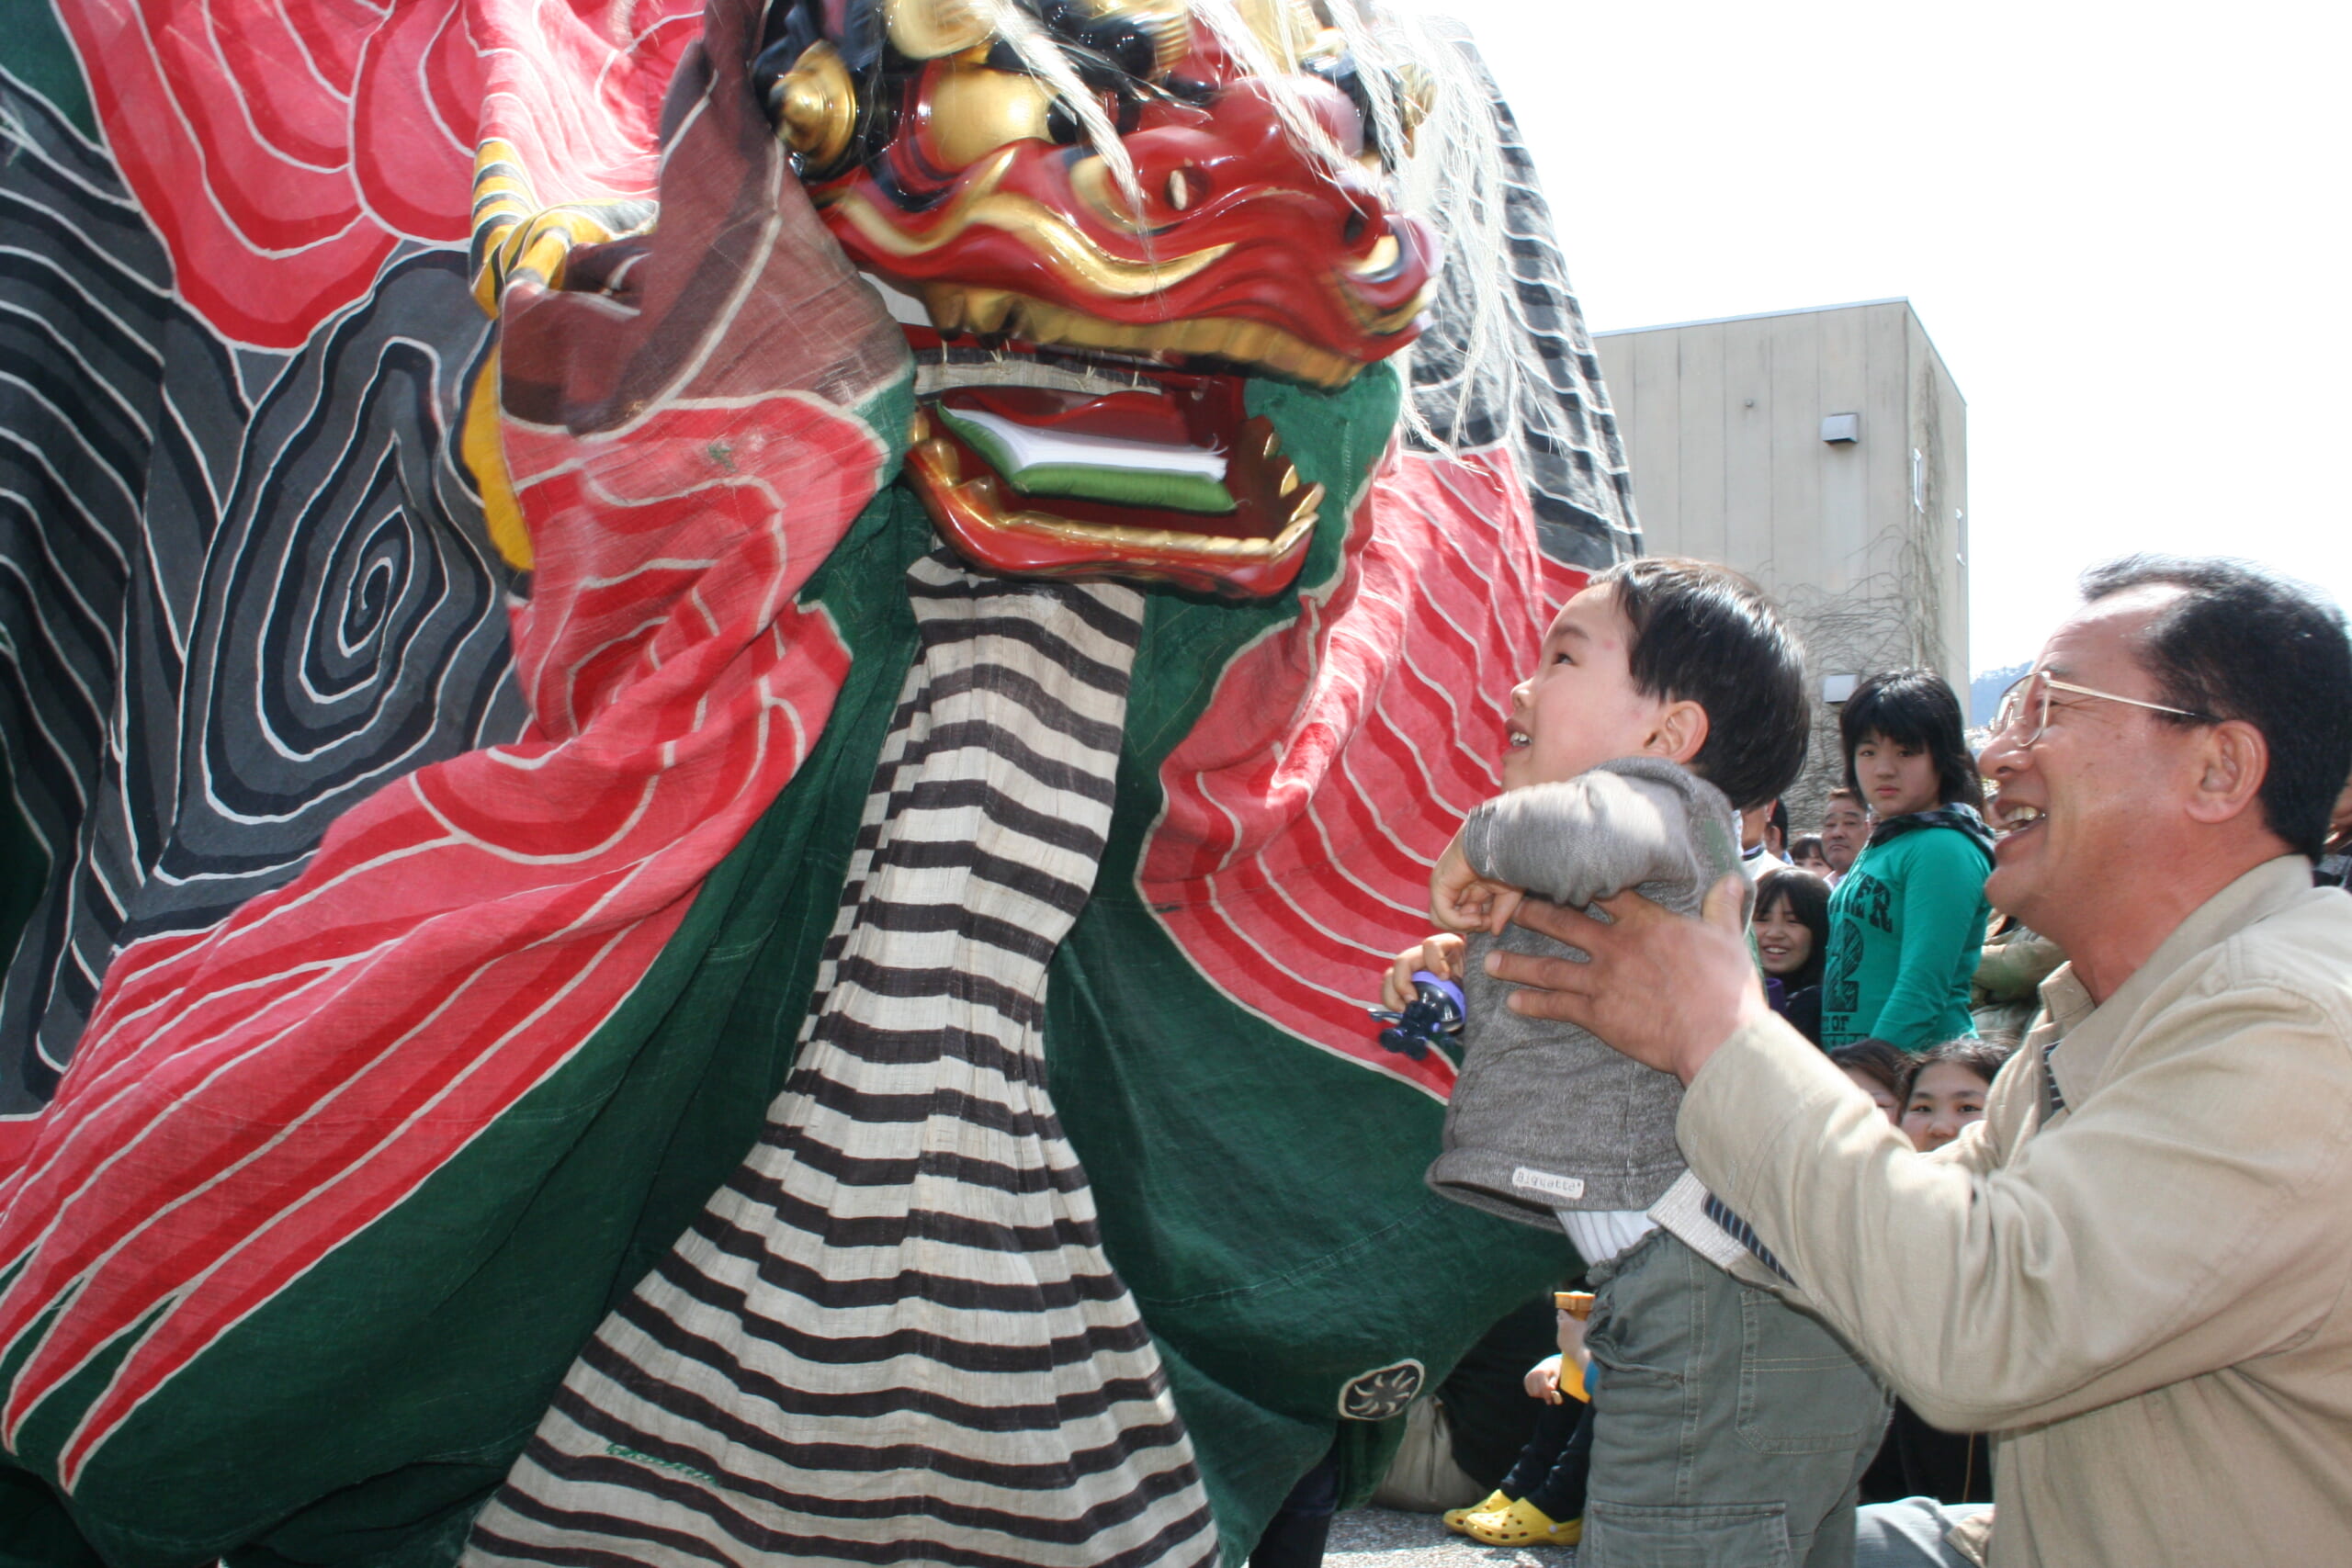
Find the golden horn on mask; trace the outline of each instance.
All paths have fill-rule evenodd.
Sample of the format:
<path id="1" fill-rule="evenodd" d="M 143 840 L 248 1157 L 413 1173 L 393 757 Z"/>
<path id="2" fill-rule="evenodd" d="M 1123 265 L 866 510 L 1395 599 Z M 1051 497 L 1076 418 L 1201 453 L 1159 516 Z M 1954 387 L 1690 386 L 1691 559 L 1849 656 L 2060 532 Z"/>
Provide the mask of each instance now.
<path id="1" fill-rule="evenodd" d="M 1245 24 L 1283 69 L 1295 69 L 1298 62 L 1318 52 L 1324 29 L 1312 6 L 1304 0 L 1237 0 L 1236 9 Z"/>
<path id="2" fill-rule="evenodd" d="M 901 53 L 912 59 L 926 60 L 958 53 L 991 40 L 996 29 L 988 6 L 974 0 L 884 0 L 883 12 L 890 43 Z"/>
<path id="3" fill-rule="evenodd" d="M 857 107 L 854 85 L 840 54 L 831 43 L 820 40 L 811 45 L 771 89 L 769 106 L 781 136 L 793 152 L 801 155 L 811 171 L 822 170 L 838 162 L 848 149 L 854 132 Z"/>
<path id="4" fill-rule="evenodd" d="M 1189 0 L 1077 0 L 1077 10 L 1092 18 L 1116 17 L 1136 27 L 1151 39 L 1156 56 L 1151 74 L 1156 81 L 1173 70 L 1190 51 L 1192 20 Z"/>
<path id="5" fill-rule="evenodd" d="M 1398 66 L 1396 107 L 1408 152 L 1412 149 L 1418 130 L 1426 119 L 1436 96 L 1435 79 L 1426 66 L 1409 60 Z"/>

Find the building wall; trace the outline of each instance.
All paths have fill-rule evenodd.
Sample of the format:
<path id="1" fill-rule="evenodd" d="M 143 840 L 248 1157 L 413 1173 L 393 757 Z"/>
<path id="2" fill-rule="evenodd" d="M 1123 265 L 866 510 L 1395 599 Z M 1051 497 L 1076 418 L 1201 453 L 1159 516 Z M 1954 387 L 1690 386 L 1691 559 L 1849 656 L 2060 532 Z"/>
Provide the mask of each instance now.
<path id="1" fill-rule="evenodd" d="M 1907 301 L 1886 301 L 1595 334 L 1628 458 L 1646 550 L 1724 561 L 1750 574 L 1784 607 L 1805 637 L 1817 698 L 1827 681 L 1914 662 L 1938 667 L 1962 694 L 1968 691 L 1965 402 Z M 1810 825 L 1839 768 L 1834 705 L 1822 702 L 1804 781 L 1788 797 L 1795 820 Z M 1859 413 L 1859 440 L 1834 444 L 1821 439 L 1825 415 Z"/>

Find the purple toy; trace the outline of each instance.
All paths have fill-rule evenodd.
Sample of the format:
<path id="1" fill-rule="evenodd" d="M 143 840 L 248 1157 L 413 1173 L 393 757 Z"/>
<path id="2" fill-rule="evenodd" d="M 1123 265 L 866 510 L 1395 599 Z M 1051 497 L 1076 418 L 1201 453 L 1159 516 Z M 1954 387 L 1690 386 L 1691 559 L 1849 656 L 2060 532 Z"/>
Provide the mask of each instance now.
<path id="1" fill-rule="evenodd" d="M 1414 973 L 1416 997 L 1401 1012 L 1380 1009 L 1368 1010 L 1372 1018 L 1389 1025 L 1377 1037 L 1382 1047 L 1418 1061 L 1424 1059 L 1431 1048 L 1454 1044 L 1467 1015 L 1463 992 L 1457 985 L 1428 970 Z M 1449 1050 L 1444 1055 L 1458 1061 L 1458 1053 Z"/>

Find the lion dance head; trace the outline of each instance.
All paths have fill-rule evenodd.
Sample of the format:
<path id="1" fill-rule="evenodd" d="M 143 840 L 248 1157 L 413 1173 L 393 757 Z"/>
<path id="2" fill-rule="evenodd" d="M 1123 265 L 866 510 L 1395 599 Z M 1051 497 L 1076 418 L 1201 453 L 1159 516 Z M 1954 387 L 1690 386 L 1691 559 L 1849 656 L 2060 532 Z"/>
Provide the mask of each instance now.
<path id="1" fill-rule="evenodd" d="M 773 9 L 753 78 L 826 224 L 854 264 L 884 289 L 917 355 L 920 409 L 907 474 L 942 533 L 981 567 L 1033 574 L 1112 575 L 1249 598 L 1279 592 L 1295 578 L 1326 496 L 1286 457 L 1277 421 L 1252 410 L 1251 383 L 1267 379 L 1336 389 L 1414 341 L 1436 283 L 1440 246 L 1429 225 L 1400 211 L 1389 190 L 1423 113 L 1412 71 L 1374 63 L 1358 15 L 1295 0 L 792 0 Z"/>

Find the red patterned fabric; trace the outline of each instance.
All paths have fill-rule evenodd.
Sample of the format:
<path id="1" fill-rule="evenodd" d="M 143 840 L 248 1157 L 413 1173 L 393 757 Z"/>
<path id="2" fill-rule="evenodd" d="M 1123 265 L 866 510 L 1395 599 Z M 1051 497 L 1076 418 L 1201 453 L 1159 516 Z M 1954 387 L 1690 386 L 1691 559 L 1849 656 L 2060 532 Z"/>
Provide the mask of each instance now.
<path id="1" fill-rule="evenodd" d="M 0 1344 L 12 1342 L 70 1292 L 75 1303 L 17 1376 L 0 1432 L 12 1440 L 29 1410 L 126 1328 L 161 1312 L 81 1423 L 61 1467 L 64 1482 L 146 1393 L 325 1252 L 383 1213 L 560 1064 L 628 993 L 678 924 L 701 880 L 776 795 L 822 728 L 848 663 L 830 622 L 795 607 L 792 597 L 876 491 L 887 453 L 865 425 L 801 394 L 780 394 L 755 406 L 678 404 L 622 433 L 579 440 L 553 432 L 510 431 L 509 453 L 548 565 L 530 604 L 514 616 L 515 649 L 538 717 L 526 739 L 420 771 L 345 813 L 302 878 L 199 936 L 160 939 L 124 953 L 48 1117 L 16 1128 L 30 1146 L 0 1151 L 0 1259 L 28 1259 L 0 1297 Z M 748 472 L 726 462 L 718 438 L 740 441 L 748 423 L 769 434 L 763 463 Z M 300 1052 L 269 1049 L 296 1031 L 308 1036 Z"/>
<path id="2" fill-rule="evenodd" d="M 797 388 L 896 407 L 907 355 L 896 328 L 825 242 L 739 69 L 705 73 L 662 196 L 663 226 L 624 294 L 584 296 L 520 283 L 502 301 L 504 466 L 540 565 L 512 622 L 513 657 L 534 720 L 523 739 L 420 769 L 346 810 L 298 879 L 206 931 L 136 942 L 119 953 L 46 1115 L 0 1126 L 0 1346 L 27 1346 L 0 1411 L 0 1439 L 14 1447 L 29 1413 L 131 1330 L 138 1336 L 57 1458 L 64 1486 L 146 1396 L 323 1256 L 386 1213 L 575 1053 L 640 981 L 715 867 L 790 780 L 826 724 L 850 658 L 830 620 L 794 603 L 896 463 L 867 417 Z M 270 342 L 365 293 L 391 235 L 462 240 L 474 116 L 451 106 L 479 96 L 481 123 L 539 159 L 533 180 L 557 197 L 649 190 L 661 94 L 702 17 L 648 7 L 622 36 L 560 6 L 423 2 L 381 14 L 301 5 L 242 8 L 233 31 L 248 47 L 208 67 L 255 96 L 209 97 L 197 33 L 214 13 L 195 6 L 77 11 L 77 35 L 126 27 L 102 111 L 167 239 L 186 292 L 225 333 Z M 131 113 L 119 96 L 144 61 L 205 111 L 182 118 Z M 330 78 L 364 101 L 345 157 L 334 153 L 344 102 Z M 724 59 L 749 53 L 731 9 L 708 39 Z M 546 410 L 536 422 L 514 412 L 518 385 Z"/>
<path id="3" fill-rule="evenodd" d="M 379 6 L 356 0 L 84 0 L 60 8 L 88 73 L 94 104 L 124 177 L 170 251 L 181 296 L 227 338 L 267 348 L 299 347 L 325 317 L 364 297 L 399 241 L 463 246 L 470 237 L 471 169 L 478 143 L 495 136 L 517 147 L 544 202 L 651 196 L 660 102 L 684 48 L 700 32 L 701 0 L 654 0 L 635 7 L 579 0 L 404 0 Z"/>
<path id="4" fill-rule="evenodd" d="M 1299 620 L 1233 661 L 1205 714 L 1161 771 L 1169 803 L 1138 873 L 1145 898 L 1176 942 L 1216 986 L 1282 1028 L 1443 1097 L 1455 1075 L 1441 1055 L 1415 1062 L 1380 1048 L 1363 1010 L 1392 955 L 1430 931 L 1425 901 L 1399 900 L 1396 888 L 1417 889 L 1470 808 L 1496 793 L 1510 689 L 1528 670 L 1555 607 L 1586 580 L 1540 553 L 1523 490 L 1507 457 L 1492 452 L 1461 464 L 1409 455 L 1389 465 L 1355 516 L 1350 546 L 1357 565 L 1324 599 L 1309 594 Z"/>
<path id="5" fill-rule="evenodd" d="M 712 870 L 791 779 L 829 719 L 849 658 L 831 624 L 793 603 L 888 472 L 887 441 L 857 417 L 794 388 L 824 386 L 854 401 L 901 384 L 904 342 L 818 229 L 738 68 L 716 72 L 660 180 L 661 223 L 607 292 L 510 291 L 499 333 L 505 460 L 538 565 L 512 641 L 534 722 L 525 739 L 421 769 L 345 811 L 300 877 L 206 931 L 136 942 L 119 953 L 49 1111 L 0 1130 L 0 1343 L 15 1358 L 0 1416 L 6 1444 L 85 1368 L 119 1352 L 101 1393 L 72 1389 L 73 1429 L 50 1473 L 69 1489 L 144 1400 L 344 1242 L 382 1218 L 570 1059 L 643 978 Z M 702 23 L 701 0 L 78 0 L 63 8 L 123 175 L 166 243 L 185 300 L 228 340 L 289 349 L 368 293 L 399 244 L 464 245 L 476 142 L 507 142 L 537 203 L 654 196 L 661 96 Z M 1465 810 L 1493 792 L 1508 693 L 1577 573 L 1543 563 L 1519 481 L 1500 457 L 1459 465 L 1405 456 L 1378 479 L 1351 523 L 1346 568 L 1290 625 L 1238 657 L 1163 774 L 1170 800 L 1138 876 L 1168 934 L 1215 986 L 1283 1030 L 1442 1099 L 1452 1069 L 1382 1053 L 1363 1010 L 1389 954 L 1427 930 L 1414 890 Z M 745 6 L 714 10 L 714 55 L 748 59 Z"/>

